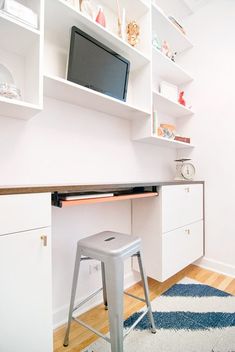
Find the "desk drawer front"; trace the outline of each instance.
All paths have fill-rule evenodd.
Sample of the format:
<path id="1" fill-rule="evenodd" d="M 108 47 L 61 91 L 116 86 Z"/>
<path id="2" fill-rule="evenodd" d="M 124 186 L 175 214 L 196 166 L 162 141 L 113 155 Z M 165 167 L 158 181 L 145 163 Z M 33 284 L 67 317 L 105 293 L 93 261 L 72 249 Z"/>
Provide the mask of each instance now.
<path id="1" fill-rule="evenodd" d="M 199 258 L 203 255 L 203 220 L 195 223 L 181 228 L 167 233 L 163 235 L 162 250 L 162 279 L 165 280 L 173 275 L 185 267 Z"/>
<path id="2" fill-rule="evenodd" d="M 162 187 L 162 229 L 163 233 L 168 232 L 183 226 L 203 219 L 203 184 L 186 184 L 182 185 L 168 186 Z"/>
<path id="3" fill-rule="evenodd" d="M 34 229 L 50 226 L 51 222 L 51 193 L 42 193 L 40 194 L 28 194 L 10 195 L 6 195 L 0 196 L 0 235 L 6 235 L 6 234 Z"/>

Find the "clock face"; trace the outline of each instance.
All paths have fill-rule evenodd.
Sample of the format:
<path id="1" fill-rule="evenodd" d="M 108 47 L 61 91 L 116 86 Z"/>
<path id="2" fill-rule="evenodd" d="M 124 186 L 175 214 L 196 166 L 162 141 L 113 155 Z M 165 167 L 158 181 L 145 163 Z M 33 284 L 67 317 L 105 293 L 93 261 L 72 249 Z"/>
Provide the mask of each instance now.
<path id="1" fill-rule="evenodd" d="M 195 166 L 194 168 L 193 164 L 189 163 L 185 163 L 182 165 L 181 172 L 182 176 L 186 179 L 191 180 L 194 178 L 195 174 Z"/>

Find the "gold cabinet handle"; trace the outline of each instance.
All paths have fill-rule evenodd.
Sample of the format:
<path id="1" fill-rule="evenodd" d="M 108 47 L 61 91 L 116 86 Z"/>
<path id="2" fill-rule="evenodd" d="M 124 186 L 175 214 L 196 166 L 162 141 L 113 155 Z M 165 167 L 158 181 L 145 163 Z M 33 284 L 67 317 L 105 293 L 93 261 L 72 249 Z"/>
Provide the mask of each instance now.
<path id="1" fill-rule="evenodd" d="M 186 229 L 185 231 L 189 236 L 191 232 L 190 233 L 190 229 Z"/>
<path id="2" fill-rule="evenodd" d="M 46 235 L 42 235 L 41 238 L 42 242 L 44 247 L 47 247 L 47 236 Z"/>

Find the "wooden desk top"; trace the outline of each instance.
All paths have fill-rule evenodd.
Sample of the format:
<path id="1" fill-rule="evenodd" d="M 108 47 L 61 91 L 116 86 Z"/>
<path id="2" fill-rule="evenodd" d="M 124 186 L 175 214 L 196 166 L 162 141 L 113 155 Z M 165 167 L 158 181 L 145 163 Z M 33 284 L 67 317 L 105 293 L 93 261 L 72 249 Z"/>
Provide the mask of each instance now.
<path id="1" fill-rule="evenodd" d="M 103 191 L 122 190 L 130 188 L 161 186 L 171 185 L 188 184 L 204 184 L 204 181 L 165 181 L 161 182 L 158 181 L 154 182 L 132 183 L 108 184 L 62 184 L 40 185 L 35 185 L 13 186 L 0 186 L 0 195 L 18 194 L 35 193 L 52 193 L 57 192 L 61 193 L 66 192 L 82 192 Z"/>

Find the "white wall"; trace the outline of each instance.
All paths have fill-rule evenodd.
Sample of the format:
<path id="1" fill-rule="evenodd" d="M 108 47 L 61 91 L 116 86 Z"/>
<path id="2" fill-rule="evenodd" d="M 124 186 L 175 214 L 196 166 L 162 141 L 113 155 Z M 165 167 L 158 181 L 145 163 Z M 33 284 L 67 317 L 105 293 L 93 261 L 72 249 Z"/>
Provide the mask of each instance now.
<path id="1" fill-rule="evenodd" d="M 21 121 L 8 118 L 0 118 L 0 185 L 9 185 L 73 183 L 103 183 L 140 182 L 172 179 L 174 175 L 174 167 L 175 151 L 131 141 L 130 122 L 128 121 L 91 111 L 50 99 L 45 99 L 45 110 L 29 121 Z M 68 308 L 76 244 L 77 240 L 85 236 L 107 229 L 131 233 L 131 217 L 130 200 L 113 204 L 102 204 L 82 206 L 65 209 L 53 209 L 52 216 L 53 276 L 53 297 L 54 323 L 56 327 L 66 320 Z M 83 263 L 78 300 L 100 286 L 99 274 L 89 274 L 89 264 Z M 126 266 L 126 285 L 130 285 L 139 278 L 132 274 L 129 261 Z"/>
<path id="2" fill-rule="evenodd" d="M 28 184 L 69 183 L 102 183 L 144 181 L 167 179 L 172 178 L 174 166 L 173 162 L 175 155 L 173 151 L 131 141 L 130 128 L 130 122 L 126 120 L 117 118 L 93 111 L 84 109 L 55 100 L 45 98 L 44 110 L 29 121 L 23 121 L 0 117 L 0 163 L 1 167 L 0 178 L 0 185 Z M 169 164 L 172 162 L 173 167 Z"/>
<path id="3" fill-rule="evenodd" d="M 188 98 L 191 94 L 196 114 L 185 127 L 185 134 L 191 134 L 197 147 L 191 156 L 197 167 L 197 177 L 206 180 L 206 257 L 201 263 L 213 269 L 229 274 L 235 275 L 235 257 L 234 253 L 235 243 L 235 187 L 233 176 L 235 169 L 234 155 L 235 147 L 234 131 L 235 127 L 235 92 L 234 88 L 235 76 L 234 62 L 235 54 L 235 28 L 234 24 L 235 12 L 235 2 L 231 0 L 214 0 L 208 5 L 202 8 L 195 14 L 189 17 L 185 23 L 188 34 L 192 39 L 194 47 L 184 58 L 184 64 L 196 79 L 187 93 Z"/>

